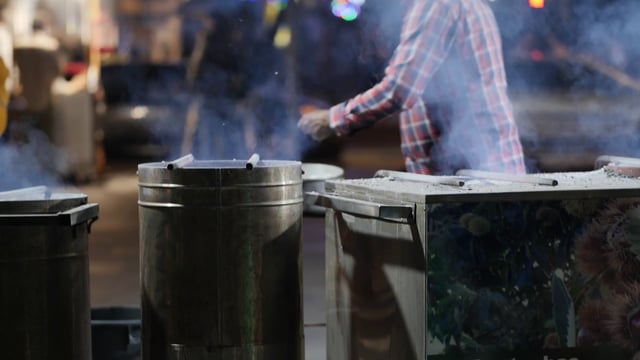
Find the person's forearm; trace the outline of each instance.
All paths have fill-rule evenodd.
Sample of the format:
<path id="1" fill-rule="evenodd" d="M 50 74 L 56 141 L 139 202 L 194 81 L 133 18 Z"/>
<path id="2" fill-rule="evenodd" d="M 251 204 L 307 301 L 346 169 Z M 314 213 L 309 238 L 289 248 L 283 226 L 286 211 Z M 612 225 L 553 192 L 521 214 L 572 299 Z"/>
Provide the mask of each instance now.
<path id="1" fill-rule="evenodd" d="M 338 134 L 345 134 L 370 125 L 393 114 L 412 107 L 422 99 L 425 88 L 436 72 L 449 50 L 451 40 L 449 34 L 455 23 L 459 9 L 437 2 L 416 2 L 406 16 L 399 43 L 390 62 L 385 71 L 385 76 L 383 80 L 370 89 L 341 104 L 334 106 L 331 110 L 331 125 Z"/>

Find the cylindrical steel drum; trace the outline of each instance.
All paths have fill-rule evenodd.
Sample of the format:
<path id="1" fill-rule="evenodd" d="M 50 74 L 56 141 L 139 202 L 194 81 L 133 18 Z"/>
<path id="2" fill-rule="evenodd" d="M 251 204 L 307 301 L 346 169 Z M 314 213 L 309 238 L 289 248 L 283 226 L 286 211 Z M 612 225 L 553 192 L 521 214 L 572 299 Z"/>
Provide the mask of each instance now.
<path id="1" fill-rule="evenodd" d="M 10 192 L 0 193 L 0 359 L 84 360 L 91 359 L 88 246 L 89 225 L 98 217 L 98 204 L 88 204 L 86 195 L 42 192 L 31 193 L 13 197 Z"/>
<path id="2" fill-rule="evenodd" d="M 194 161 L 183 167 L 173 168 L 165 163 L 148 163 L 138 165 L 139 185 L 139 209 L 141 252 L 142 320 L 142 360 L 193 359 L 302 359 L 304 355 L 301 294 L 302 286 L 301 248 L 303 199 L 301 163 L 294 161 L 260 161 L 251 169 L 242 161 Z"/>

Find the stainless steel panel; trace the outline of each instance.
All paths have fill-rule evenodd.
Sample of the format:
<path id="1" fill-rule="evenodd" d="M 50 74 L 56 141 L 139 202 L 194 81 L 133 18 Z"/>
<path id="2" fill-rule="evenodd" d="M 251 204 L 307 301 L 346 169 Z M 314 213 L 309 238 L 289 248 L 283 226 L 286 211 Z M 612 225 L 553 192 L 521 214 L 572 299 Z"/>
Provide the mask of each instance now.
<path id="1" fill-rule="evenodd" d="M 327 350 L 328 358 L 333 360 L 352 359 L 423 359 L 427 356 L 424 338 L 426 331 L 426 268 L 424 234 L 424 217 L 419 217 L 417 222 L 405 223 L 352 215 L 328 209 L 325 216 L 326 226 L 326 262 Z M 424 213 L 424 207 L 417 213 Z"/>

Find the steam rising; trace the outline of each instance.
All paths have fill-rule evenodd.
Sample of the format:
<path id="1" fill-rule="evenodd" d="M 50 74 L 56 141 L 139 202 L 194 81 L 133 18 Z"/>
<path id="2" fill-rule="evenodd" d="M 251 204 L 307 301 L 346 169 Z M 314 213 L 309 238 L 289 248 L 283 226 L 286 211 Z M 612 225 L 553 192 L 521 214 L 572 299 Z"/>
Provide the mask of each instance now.
<path id="1" fill-rule="evenodd" d="M 585 156 L 610 153 L 631 156 L 639 156 L 640 144 L 634 136 L 640 124 L 640 107 L 637 100 L 638 91 L 624 84 L 620 79 L 625 75 L 640 81 L 640 72 L 635 64 L 640 55 L 640 43 L 636 40 L 640 29 L 640 3 L 632 0 L 606 1 L 602 0 L 548 1 L 545 9 L 537 10 L 527 9 L 526 2 L 511 2 L 504 0 L 496 0 L 493 7 L 500 26 L 504 42 L 505 58 L 512 97 L 525 147 L 530 153 L 558 154 L 553 156 Z M 550 38 L 555 38 L 572 53 L 568 58 L 556 58 Z M 537 60 L 533 57 L 533 51 L 538 51 Z"/>
<path id="2" fill-rule="evenodd" d="M 638 80 L 640 73 L 636 64 L 640 56 L 640 43 L 637 36 L 640 31 L 640 3 L 632 0 L 619 0 L 617 1 L 586 1 L 576 2 L 575 18 L 577 23 L 576 28 L 575 48 L 577 52 L 592 54 L 605 63 Z M 597 144 L 601 153 L 611 153 L 634 156 L 640 155 L 640 143 L 636 140 L 640 117 L 640 107 L 637 100 L 638 91 L 621 85 L 612 79 L 592 70 L 589 75 L 580 70 L 576 70 L 574 65 L 574 73 L 584 74 L 576 83 L 574 88 L 584 92 L 590 90 L 602 98 L 609 100 L 591 114 L 583 114 L 579 120 L 583 125 L 582 132 L 592 135 L 594 139 L 603 139 Z M 608 124 L 608 130 L 602 129 L 603 124 Z"/>
<path id="3" fill-rule="evenodd" d="M 42 132 L 32 129 L 26 133 L 27 137 L 26 142 L 18 144 L 6 144 L 0 143 L 0 168 L 3 168 L 0 178 L 0 191 L 16 189 L 26 187 L 43 185 L 51 187 L 55 187 L 60 186 L 63 182 L 64 169 L 66 156 L 62 151 L 53 146 Z"/>
<path id="4" fill-rule="evenodd" d="M 258 152 L 269 158 L 299 158 L 298 135 L 295 126 L 297 115 L 295 111 L 297 105 L 290 86 L 285 53 L 273 46 L 273 38 L 279 24 L 269 25 L 262 22 L 263 2 L 243 1 L 229 1 L 203 2 L 192 1 L 183 8 L 186 54 L 188 61 L 185 91 L 190 113 L 185 136 L 180 144 L 172 144 L 173 156 L 191 152 L 199 159 L 244 159 L 254 152 Z"/>

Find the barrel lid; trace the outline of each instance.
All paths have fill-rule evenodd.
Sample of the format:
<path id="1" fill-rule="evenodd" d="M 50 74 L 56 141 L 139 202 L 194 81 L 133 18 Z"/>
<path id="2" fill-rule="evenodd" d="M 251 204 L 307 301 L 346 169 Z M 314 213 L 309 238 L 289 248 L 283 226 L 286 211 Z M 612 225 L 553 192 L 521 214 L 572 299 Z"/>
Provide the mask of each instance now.
<path id="1" fill-rule="evenodd" d="M 212 170 L 225 169 L 246 169 L 247 164 L 247 160 L 195 160 L 181 166 L 182 169 L 193 169 L 204 170 L 208 169 Z M 255 168 L 265 168 L 289 166 L 299 166 L 302 164 L 298 161 L 280 160 L 260 160 L 255 164 Z M 139 170 L 146 169 L 167 169 L 171 162 L 162 161 L 160 162 L 143 163 L 138 165 Z"/>
<path id="2" fill-rule="evenodd" d="M 0 214 L 8 215 L 15 214 L 26 214 L 53 213 L 62 212 L 87 203 L 87 195 L 79 193 L 55 191 L 45 186 L 29 187 L 0 192 Z"/>
<path id="3" fill-rule="evenodd" d="M 138 177 L 140 186 L 157 186 L 161 184 L 165 187 L 197 187 L 254 186 L 258 184 L 262 186 L 279 186 L 289 184 L 302 184 L 302 177 L 301 162 L 284 160 L 259 160 L 250 165 L 246 160 L 198 160 L 171 167 L 172 162 L 164 162 L 144 163 L 138 165 Z"/>

